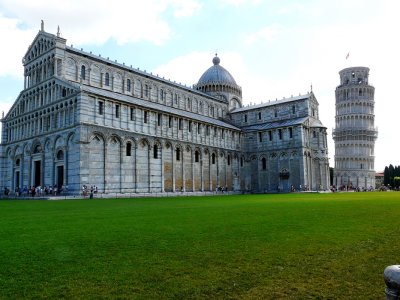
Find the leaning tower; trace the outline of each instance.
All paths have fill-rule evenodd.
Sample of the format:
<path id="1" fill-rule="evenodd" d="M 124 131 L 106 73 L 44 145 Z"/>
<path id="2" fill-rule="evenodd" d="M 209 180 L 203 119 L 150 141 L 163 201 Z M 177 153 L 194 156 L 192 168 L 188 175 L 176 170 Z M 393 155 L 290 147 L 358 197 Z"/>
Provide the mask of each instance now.
<path id="1" fill-rule="evenodd" d="M 336 89 L 336 107 L 335 128 L 333 132 L 333 137 L 335 144 L 335 167 L 333 184 L 338 188 L 353 189 L 358 188 L 362 189 L 375 188 L 374 151 L 375 141 L 377 137 L 377 130 L 374 124 L 374 87 L 368 84 L 369 68 L 365 67 L 353 67 L 340 70 L 340 84 Z"/>

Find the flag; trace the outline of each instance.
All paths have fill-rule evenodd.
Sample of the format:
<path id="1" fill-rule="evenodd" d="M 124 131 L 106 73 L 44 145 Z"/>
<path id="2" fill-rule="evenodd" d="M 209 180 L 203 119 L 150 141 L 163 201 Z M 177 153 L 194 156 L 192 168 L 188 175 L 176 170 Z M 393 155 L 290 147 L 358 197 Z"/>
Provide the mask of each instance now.
<path id="1" fill-rule="evenodd" d="M 350 58 L 349 57 L 349 52 L 346 56 L 346 59 Z"/>

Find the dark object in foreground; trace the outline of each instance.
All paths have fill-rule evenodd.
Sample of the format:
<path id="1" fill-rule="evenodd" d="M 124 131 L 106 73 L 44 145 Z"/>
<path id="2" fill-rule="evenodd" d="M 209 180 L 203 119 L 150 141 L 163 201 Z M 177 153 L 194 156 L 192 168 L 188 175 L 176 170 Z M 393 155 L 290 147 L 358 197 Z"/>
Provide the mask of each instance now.
<path id="1" fill-rule="evenodd" d="M 395 300 L 399 299 L 400 293 L 400 265 L 392 265 L 387 267 L 386 267 L 384 271 L 384 278 L 386 285 L 387 286 L 385 290 L 386 298 L 388 300 Z"/>

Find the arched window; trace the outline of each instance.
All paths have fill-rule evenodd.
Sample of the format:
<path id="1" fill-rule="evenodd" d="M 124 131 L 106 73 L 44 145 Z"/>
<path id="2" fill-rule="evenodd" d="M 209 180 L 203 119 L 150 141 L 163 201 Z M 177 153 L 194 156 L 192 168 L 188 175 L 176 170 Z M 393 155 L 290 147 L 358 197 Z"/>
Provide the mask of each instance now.
<path id="1" fill-rule="evenodd" d="M 42 149 L 40 145 L 36 145 L 33 152 L 34 154 L 39 153 L 43 150 Z"/>
<path id="2" fill-rule="evenodd" d="M 20 159 L 17 159 L 15 164 L 17 165 L 15 166 L 20 166 Z"/>
<path id="3" fill-rule="evenodd" d="M 212 164 L 215 164 L 215 159 L 216 157 L 214 152 L 212 155 Z"/>
<path id="4" fill-rule="evenodd" d="M 177 148 L 176 151 L 176 160 L 179 161 L 180 161 L 180 148 Z"/>
<path id="5" fill-rule="evenodd" d="M 57 160 L 63 160 L 64 158 L 64 154 L 62 150 L 59 150 L 57 153 Z"/>
<path id="6" fill-rule="evenodd" d="M 109 86 L 110 84 L 110 80 L 109 73 L 105 73 L 105 86 Z"/>
<path id="7" fill-rule="evenodd" d="M 262 170 L 266 170 L 267 163 L 266 162 L 266 158 L 262 158 L 261 163 L 262 161 Z"/>
<path id="8" fill-rule="evenodd" d="M 129 93 L 131 90 L 131 80 L 129 79 L 127 79 L 127 85 L 126 89 Z"/>
<path id="9" fill-rule="evenodd" d="M 126 156 L 131 156 L 132 146 L 132 145 L 129 141 L 126 146 Z"/>
<path id="10" fill-rule="evenodd" d="M 195 162 L 199 162 L 199 152 L 197 151 L 195 151 Z"/>
<path id="11" fill-rule="evenodd" d="M 81 74 L 80 76 L 82 80 L 85 80 L 86 78 L 86 68 L 83 64 L 81 67 Z"/>
<path id="12" fill-rule="evenodd" d="M 158 145 L 154 145 L 153 150 L 153 157 L 154 159 L 158 159 Z"/>

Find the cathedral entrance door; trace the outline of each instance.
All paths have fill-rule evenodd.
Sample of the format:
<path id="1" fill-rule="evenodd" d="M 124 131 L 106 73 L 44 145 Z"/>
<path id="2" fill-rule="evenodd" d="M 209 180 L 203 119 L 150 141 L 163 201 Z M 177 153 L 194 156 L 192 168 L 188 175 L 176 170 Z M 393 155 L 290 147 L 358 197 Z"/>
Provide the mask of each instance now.
<path id="1" fill-rule="evenodd" d="M 33 179 L 33 185 L 36 187 L 41 185 L 41 160 L 36 160 L 38 161 L 34 161 Z"/>
<path id="2" fill-rule="evenodd" d="M 15 188 L 20 187 L 20 171 L 16 171 L 15 174 Z"/>
<path id="3" fill-rule="evenodd" d="M 286 192 L 289 191 L 289 180 L 287 179 L 282 179 L 281 182 L 282 187 L 282 191 Z"/>
<path id="4" fill-rule="evenodd" d="M 57 178 L 56 180 L 58 189 L 59 191 L 64 184 L 64 166 L 60 165 L 62 166 L 57 166 L 57 170 L 56 175 L 57 173 Z"/>

